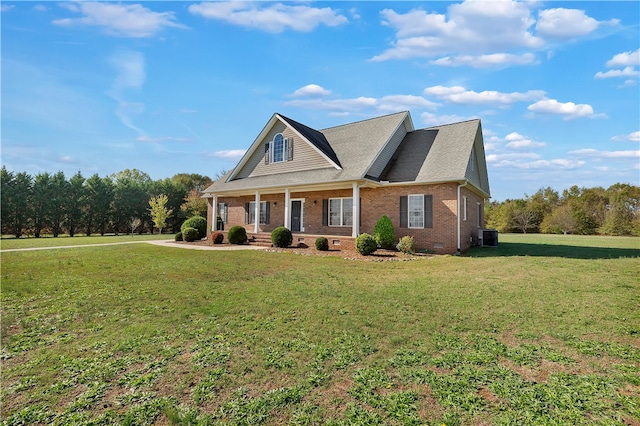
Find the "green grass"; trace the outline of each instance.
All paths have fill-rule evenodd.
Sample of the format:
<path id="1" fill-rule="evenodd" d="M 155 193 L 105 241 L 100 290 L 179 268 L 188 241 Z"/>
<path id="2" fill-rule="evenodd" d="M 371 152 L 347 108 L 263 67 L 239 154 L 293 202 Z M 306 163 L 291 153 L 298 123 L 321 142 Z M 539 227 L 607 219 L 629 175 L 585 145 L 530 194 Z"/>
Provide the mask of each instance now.
<path id="1" fill-rule="evenodd" d="M 516 235 L 501 235 L 498 249 L 474 249 L 465 256 L 436 256 L 401 262 L 372 262 L 257 251 L 193 251 L 140 244 L 2 253 L 2 420 L 7 424 L 290 424 L 294 425 L 423 424 L 633 424 L 640 420 L 640 251 L 637 239 Z"/>
<path id="2" fill-rule="evenodd" d="M 66 235 L 61 235 L 56 238 L 49 235 L 40 238 L 28 237 L 24 237 L 17 239 L 11 236 L 3 236 L 0 240 L 0 249 L 4 250 L 30 248 L 68 246 L 72 246 L 94 244 L 109 244 L 125 242 L 132 242 L 154 240 L 162 240 L 173 239 L 174 234 L 141 234 L 143 235 L 134 234 L 132 235 L 112 235 L 98 236 L 100 235 L 89 236 L 77 235 L 73 237 Z"/>

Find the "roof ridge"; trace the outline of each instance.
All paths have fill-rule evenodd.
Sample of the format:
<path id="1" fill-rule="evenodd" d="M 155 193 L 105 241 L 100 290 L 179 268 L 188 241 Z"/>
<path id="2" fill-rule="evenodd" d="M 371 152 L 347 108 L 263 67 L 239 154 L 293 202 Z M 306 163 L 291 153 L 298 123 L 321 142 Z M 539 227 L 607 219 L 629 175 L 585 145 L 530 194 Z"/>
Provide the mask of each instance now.
<path id="1" fill-rule="evenodd" d="M 391 113 L 380 116 L 372 117 L 365 119 L 334 126 L 329 127 L 321 129 L 320 131 L 322 132 L 326 130 L 334 129 L 340 127 L 357 124 L 363 123 L 367 121 L 370 121 L 380 119 L 391 116 L 396 115 L 409 113 L 408 109 L 403 111 L 395 112 L 396 113 Z"/>
<path id="2" fill-rule="evenodd" d="M 415 131 L 422 130 L 426 130 L 438 128 L 466 123 L 476 121 L 481 121 L 481 119 L 479 118 L 475 118 L 471 119 L 465 120 L 455 122 L 438 125 L 433 126 L 420 129 L 416 129 Z"/>

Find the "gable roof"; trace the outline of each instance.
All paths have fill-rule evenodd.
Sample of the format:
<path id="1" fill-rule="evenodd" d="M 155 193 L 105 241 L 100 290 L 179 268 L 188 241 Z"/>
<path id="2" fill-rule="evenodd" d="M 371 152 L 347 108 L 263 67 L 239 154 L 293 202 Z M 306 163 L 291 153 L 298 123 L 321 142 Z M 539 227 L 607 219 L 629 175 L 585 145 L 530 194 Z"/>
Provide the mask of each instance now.
<path id="1" fill-rule="evenodd" d="M 289 118 L 280 114 L 275 114 L 280 117 L 300 134 L 305 139 L 319 150 L 327 157 L 341 168 L 340 162 L 336 154 L 327 140 L 324 134 Z"/>
<path id="2" fill-rule="evenodd" d="M 329 162 L 325 167 L 235 179 L 234 174 L 242 165 L 247 153 L 233 171 L 207 188 L 206 193 L 222 193 L 275 190 L 285 187 L 322 185 L 327 184 L 336 186 L 366 179 L 373 182 L 399 184 L 458 182 L 468 181 L 488 197 L 489 190 L 480 119 L 414 130 L 409 111 L 396 113 L 329 128 L 318 131 L 279 114 L 275 114 L 256 141 L 272 127 L 275 119 L 280 120 L 292 129 L 325 156 Z M 474 167 L 470 167 L 470 162 L 474 162 Z"/>

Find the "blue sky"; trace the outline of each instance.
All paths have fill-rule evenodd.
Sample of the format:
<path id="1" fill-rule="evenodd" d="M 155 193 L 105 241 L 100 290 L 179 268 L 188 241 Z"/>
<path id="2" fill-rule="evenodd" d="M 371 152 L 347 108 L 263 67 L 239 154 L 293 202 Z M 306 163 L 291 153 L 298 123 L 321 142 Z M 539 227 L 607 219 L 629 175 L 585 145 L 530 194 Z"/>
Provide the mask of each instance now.
<path id="1" fill-rule="evenodd" d="M 223 170 L 232 168 L 276 111 L 314 128 L 319 129 L 409 109 L 416 129 L 481 117 L 493 200 L 520 198 L 548 186 L 560 191 L 573 185 L 606 187 L 617 182 L 640 184 L 640 3 L 635 1 L 541 2 L 484 1 L 446 2 L 170 2 L 1 2 L 1 148 L 2 164 L 13 172 L 57 172 L 108 175 L 129 168 L 143 171 L 158 180 L 180 173 L 199 173 L 213 178 Z"/>

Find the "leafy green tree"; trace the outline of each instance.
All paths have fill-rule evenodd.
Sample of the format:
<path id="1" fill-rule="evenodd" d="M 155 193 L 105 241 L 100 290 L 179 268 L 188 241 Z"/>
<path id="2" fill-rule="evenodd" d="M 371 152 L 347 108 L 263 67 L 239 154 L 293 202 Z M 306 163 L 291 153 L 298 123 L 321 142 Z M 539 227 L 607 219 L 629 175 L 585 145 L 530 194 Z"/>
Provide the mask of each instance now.
<path id="1" fill-rule="evenodd" d="M 201 194 L 195 190 L 191 190 L 189 194 L 184 198 L 184 203 L 180 207 L 180 209 L 186 219 L 195 216 L 202 216 L 206 217 L 208 208 L 206 199 L 202 198 Z"/>
<path id="2" fill-rule="evenodd" d="M 162 234 L 162 229 L 165 228 L 167 220 L 171 215 L 172 211 L 166 207 L 168 201 L 168 197 L 164 194 L 162 194 L 155 197 L 152 197 L 149 201 L 150 208 L 149 209 L 151 217 L 155 227 L 159 229 L 159 233 Z"/>
<path id="3" fill-rule="evenodd" d="M 63 172 L 59 171 L 50 178 L 51 190 L 50 221 L 51 229 L 53 237 L 57 237 L 63 232 L 63 225 L 66 219 L 69 195 L 69 185 Z"/>
<path id="4" fill-rule="evenodd" d="M 150 219 L 147 208 L 149 197 L 148 190 L 151 184 L 151 178 L 145 173 L 141 172 L 136 169 L 131 170 L 127 169 L 111 176 L 115 186 L 113 206 L 113 227 L 116 234 L 124 229 L 128 229 L 128 222 L 131 217 L 139 217 L 143 222 L 139 232 L 142 233 L 144 229 L 144 223 Z"/>
<path id="5" fill-rule="evenodd" d="M 174 212 L 167 220 L 166 226 L 164 228 L 174 231 L 179 230 L 181 225 L 185 218 L 181 213 L 180 209 L 186 194 L 187 194 L 187 190 L 183 185 L 183 184 L 173 179 L 166 178 L 161 180 L 155 181 L 151 184 L 150 196 L 156 196 L 164 193 L 168 198 L 166 208 Z"/>
<path id="6" fill-rule="evenodd" d="M 85 183 L 86 204 L 85 217 L 86 235 L 91 235 L 96 229 L 101 235 L 105 234 L 110 221 L 112 205 L 114 194 L 114 185 L 111 179 L 107 178 L 102 178 L 97 174 L 93 174 Z"/>
<path id="7" fill-rule="evenodd" d="M 578 228 L 570 207 L 566 203 L 555 208 L 551 213 L 546 216 L 541 224 L 541 231 L 545 233 L 556 233 L 571 234 L 576 232 Z"/>
<path id="8" fill-rule="evenodd" d="M 11 171 L 10 173 L 4 165 L 0 171 L 0 180 L 1 184 L 0 195 L 2 234 L 13 234 L 16 238 L 20 238 L 23 234 L 30 218 L 29 209 L 32 187 L 32 177 L 23 171 L 14 175 Z"/>
<path id="9" fill-rule="evenodd" d="M 606 211 L 604 220 L 599 232 L 608 235 L 633 235 L 634 231 L 634 221 L 639 220 L 638 216 L 640 203 L 640 187 L 619 183 L 608 188 L 606 192 L 609 200 Z"/>
<path id="10" fill-rule="evenodd" d="M 87 201 L 86 194 L 85 179 L 80 172 L 78 172 L 68 180 L 67 190 L 66 227 L 70 237 L 74 236 L 80 227 L 84 219 L 86 212 L 85 206 Z"/>
<path id="11" fill-rule="evenodd" d="M 194 190 L 201 194 L 204 190 L 214 182 L 207 176 L 202 175 L 198 174 L 193 174 L 181 173 L 173 176 L 171 180 L 185 188 L 186 192 L 191 192 L 189 191 Z"/>
<path id="12" fill-rule="evenodd" d="M 52 176 L 46 172 L 42 172 L 35 176 L 33 185 L 30 212 L 31 210 L 32 215 L 34 235 L 37 239 L 41 236 L 42 231 L 49 227 L 52 207 Z"/>

